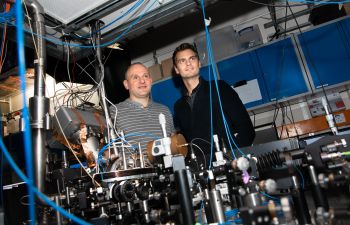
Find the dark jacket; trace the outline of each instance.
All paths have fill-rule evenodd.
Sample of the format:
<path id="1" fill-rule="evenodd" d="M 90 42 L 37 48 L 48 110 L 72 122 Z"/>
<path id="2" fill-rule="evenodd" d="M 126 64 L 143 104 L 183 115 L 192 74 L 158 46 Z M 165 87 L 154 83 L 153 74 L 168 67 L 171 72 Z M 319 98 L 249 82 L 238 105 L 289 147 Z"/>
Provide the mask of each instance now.
<path id="1" fill-rule="evenodd" d="M 198 88 L 195 93 L 192 109 L 187 99 L 189 96 L 184 95 L 175 103 L 174 110 L 174 118 L 175 126 L 186 138 L 187 142 L 191 142 L 194 138 L 201 138 L 210 142 L 210 99 L 209 97 L 210 93 L 209 82 L 202 79 L 200 79 L 200 83 Z M 236 143 L 239 147 L 248 146 L 252 144 L 255 136 L 255 132 L 251 121 L 249 115 L 246 110 L 238 95 L 226 82 L 219 80 L 218 85 L 224 114 L 232 135 Z M 216 89 L 214 81 L 212 81 L 211 85 L 212 92 L 213 134 L 217 134 L 220 140 L 223 140 L 229 150 L 229 146 L 222 117 Z M 210 145 L 198 139 L 194 143 L 200 146 L 206 155 L 210 154 Z M 233 136 L 237 133 L 236 137 Z"/>

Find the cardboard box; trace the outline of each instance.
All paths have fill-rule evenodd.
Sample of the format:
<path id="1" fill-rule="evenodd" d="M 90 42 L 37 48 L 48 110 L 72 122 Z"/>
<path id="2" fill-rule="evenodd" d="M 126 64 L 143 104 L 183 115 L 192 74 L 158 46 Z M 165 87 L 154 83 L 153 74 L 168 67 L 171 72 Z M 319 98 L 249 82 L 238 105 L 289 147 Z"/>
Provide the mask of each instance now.
<path id="1" fill-rule="evenodd" d="M 155 64 L 153 65 L 148 68 L 151 76 L 153 80 L 154 81 L 155 81 L 159 80 L 163 78 L 161 65 L 159 64 Z"/>
<path id="2" fill-rule="evenodd" d="M 345 11 L 347 15 L 350 15 L 350 2 L 346 2 L 348 3 L 343 3 L 343 6 Z"/>
<path id="3" fill-rule="evenodd" d="M 174 72 L 173 71 L 173 65 L 172 58 L 167 58 L 169 59 L 166 59 L 161 62 L 163 74 L 163 77 L 167 77 L 172 76 Z"/>

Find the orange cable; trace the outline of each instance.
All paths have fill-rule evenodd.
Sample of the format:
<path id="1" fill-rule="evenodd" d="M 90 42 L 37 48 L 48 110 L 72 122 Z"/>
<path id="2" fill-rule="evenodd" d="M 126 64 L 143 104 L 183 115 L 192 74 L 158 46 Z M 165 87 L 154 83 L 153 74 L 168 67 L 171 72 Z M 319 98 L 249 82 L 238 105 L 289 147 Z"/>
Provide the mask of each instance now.
<path id="1" fill-rule="evenodd" d="M 7 29 L 7 25 L 5 22 L 4 31 L 4 35 L 3 35 L 4 37 L 2 43 L 2 48 L 0 60 L 0 73 L 1 73 L 3 66 L 3 56 L 5 45 L 6 39 Z M 8 3 L 6 3 L 6 7 L 5 10 L 7 13 L 10 9 L 10 6 L 12 6 Z"/>

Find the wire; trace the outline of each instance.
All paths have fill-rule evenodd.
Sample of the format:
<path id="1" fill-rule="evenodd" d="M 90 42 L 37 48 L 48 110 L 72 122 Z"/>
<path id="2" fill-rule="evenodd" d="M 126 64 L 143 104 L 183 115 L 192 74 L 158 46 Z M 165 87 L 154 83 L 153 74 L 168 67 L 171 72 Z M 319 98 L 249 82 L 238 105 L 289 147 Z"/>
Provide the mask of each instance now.
<path id="1" fill-rule="evenodd" d="M 325 90 L 324 83 L 321 78 L 318 69 L 315 64 L 313 58 L 311 57 L 310 50 L 308 44 L 304 39 L 303 34 L 301 30 L 300 26 L 294 13 L 289 5 L 289 9 L 295 21 L 297 26 L 300 33 L 300 36 L 301 40 L 305 46 L 306 50 L 306 54 L 310 60 L 311 65 L 314 70 L 317 77 L 319 81 L 321 86 L 322 92 L 325 98 L 328 105 L 330 105 L 327 95 Z M 331 108 L 330 109 L 330 113 L 333 114 L 333 112 Z M 334 123 L 336 127 L 338 126 L 337 123 Z"/>
<path id="2" fill-rule="evenodd" d="M 192 139 L 191 143 L 197 140 L 200 140 L 210 145 L 210 142 L 202 138 L 196 138 Z"/>
<path id="3" fill-rule="evenodd" d="M 342 154 L 348 156 L 350 156 L 350 151 L 345 151 L 347 152 L 343 152 Z"/>
<path id="4" fill-rule="evenodd" d="M 94 180 L 94 179 L 91 175 L 86 169 L 83 165 L 82 163 L 76 154 L 76 153 L 71 146 L 70 143 L 67 138 L 63 130 L 61 123 L 60 123 L 56 113 L 56 111 L 55 110 L 54 115 L 55 119 L 59 122 L 57 123 L 66 143 L 67 143 L 68 147 L 68 148 L 71 152 L 75 158 L 81 166 L 88 176 L 92 179 L 93 183 L 99 185 L 97 186 L 101 186 L 98 182 Z M 58 103 L 58 102 L 59 101 L 55 102 Z M 46 84 L 45 86 L 47 87 Z"/>
<path id="5" fill-rule="evenodd" d="M 218 77 L 216 73 L 215 63 L 212 51 L 210 36 L 208 28 L 206 24 L 206 17 L 205 13 L 204 0 L 201 0 L 201 4 L 203 19 L 205 27 L 207 46 L 208 57 L 209 65 L 211 65 L 211 68 L 214 74 L 213 76 L 219 103 L 221 115 L 222 119 L 224 123 L 224 127 L 226 132 L 227 139 L 229 143 L 232 154 L 235 158 L 236 158 L 231 142 L 231 141 L 240 153 L 245 156 L 245 155 L 240 149 L 235 142 L 234 138 L 232 136 L 231 131 L 229 127 L 225 117 L 221 100 L 219 88 L 217 79 Z M 211 167 L 213 152 L 213 141 L 212 139 L 213 133 L 212 129 L 213 125 L 211 120 L 211 149 L 210 166 L 208 167 Z M 210 108 L 212 114 L 211 85 L 211 71 L 209 68 L 209 78 L 210 100 Z"/>
<path id="6" fill-rule="evenodd" d="M 268 4 L 253 0 L 247 0 L 247 1 L 252 3 L 261 5 L 271 7 L 288 7 L 287 5 L 277 4 L 278 5 L 274 4 Z M 308 5 L 309 4 L 304 3 L 302 4 L 296 4 L 294 5 L 293 3 L 293 7 Z M 286 2 L 288 2 L 287 0 Z"/>
<path id="7" fill-rule="evenodd" d="M 350 2 L 349 0 L 345 0 L 341 1 L 342 0 L 337 1 L 333 1 L 321 0 L 293 0 L 288 2 L 302 2 L 308 4 L 317 4 L 321 5 L 334 4 L 339 4 L 348 3 Z"/>
<path id="8" fill-rule="evenodd" d="M 33 32 L 33 30 L 31 20 L 32 20 L 30 16 L 29 15 L 27 8 L 27 6 L 25 2 L 25 0 L 21 0 L 23 1 L 23 3 L 26 13 L 27 16 L 30 29 L 32 38 L 33 39 L 33 43 L 35 51 L 37 58 L 38 60 L 39 58 L 39 56 L 37 44 L 34 37 Z"/>
<path id="9" fill-rule="evenodd" d="M 101 148 L 98 153 L 98 162 L 100 161 L 99 158 L 100 159 L 104 151 L 106 151 L 113 143 L 117 141 L 122 140 L 123 144 L 124 142 L 128 144 L 130 143 L 124 139 L 127 137 L 136 137 L 140 136 L 153 137 L 155 139 L 160 139 L 160 137 L 154 135 L 149 133 L 130 133 L 128 134 L 127 134 L 123 137 L 119 137 L 110 141 L 109 143 Z"/>
<path id="10" fill-rule="evenodd" d="M 280 199 L 276 197 L 270 195 L 262 191 L 260 191 L 260 194 L 269 198 L 275 201 L 281 202 L 280 201 Z"/>
<path id="11" fill-rule="evenodd" d="M 346 3 L 350 2 L 349 0 L 337 1 L 328 1 L 310 0 L 291 0 L 285 1 L 286 4 L 268 4 L 254 0 L 247 0 L 247 1 L 252 3 L 261 5 L 271 7 L 289 7 L 287 4 L 289 3 L 293 3 L 292 7 L 295 7 L 307 5 L 313 4 L 311 5 L 320 4 L 339 4 Z M 298 3 L 300 4 L 295 4 Z"/>
<path id="12" fill-rule="evenodd" d="M 3 56 L 5 45 L 5 41 L 6 43 L 6 47 L 7 45 L 6 39 L 7 29 L 7 22 L 5 22 L 3 29 L 2 41 L 1 48 L 0 66 L 0 74 L 3 68 L 3 63 L 4 65 L 6 54 L 4 58 Z M 6 12 L 9 12 L 10 10 L 10 4 L 8 3 L 7 2 L 5 8 Z M 5 55 L 7 51 L 7 47 L 5 53 Z"/>
<path id="13" fill-rule="evenodd" d="M 90 38 L 92 34 L 96 34 L 101 31 L 107 28 L 113 24 L 127 15 L 131 12 L 139 7 L 144 0 L 140 0 L 134 4 L 130 9 L 120 16 L 113 20 L 111 22 L 97 30 L 92 33 L 89 34 Z M 87 35 L 83 35 L 85 36 L 81 36 L 81 38 L 86 38 L 89 36 Z"/>
<path id="14" fill-rule="evenodd" d="M 190 143 L 197 148 L 199 151 L 200 149 L 201 154 L 202 153 L 204 161 L 204 168 L 207 168 L 207 163 L 206 165 L 207 160 L 203 150 L 197 145 L 193 143 Z"/>
<path id="15" fill-rule="evenodd" d="M 199 217 L 199 224 L 202 224 L 203 216 L 204 205 L 204 201 L 202 200 L 200 210 L 199 208 L 200 213 L 199 211 L 200 214 Z"/>

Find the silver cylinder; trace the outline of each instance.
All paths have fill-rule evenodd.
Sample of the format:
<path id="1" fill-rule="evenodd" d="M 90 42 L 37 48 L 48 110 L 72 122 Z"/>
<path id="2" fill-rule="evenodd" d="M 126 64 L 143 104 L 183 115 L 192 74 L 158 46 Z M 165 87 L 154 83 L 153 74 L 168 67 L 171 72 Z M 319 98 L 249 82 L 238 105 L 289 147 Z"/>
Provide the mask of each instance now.
<path id="1" fill-rule="evenodd" d="M 142 152 L 141 144 L 139 142 L 138 146 L 139 150 L 140 163 L 140 167 L 143 168 L 145 167 L 144 158 L 144 156 Z"/>
<path id="2" fill-rule="evenodd" d="M 62 219 L 61 215 L 57 209 L 56 212 L 56 224 L 58 225 L 62 225 Z M 54 197 L 56 205 L 60 206 L 60 201 L 59 196 L 55 196 L 55 199 Z"/>
<path id="3" fill-rule="evenodd" d="M 143 200 L 142 203 L 142 207 L 141 205 L 144 214 L 144 218 L 146 223 L 150 223 L 151 220 L 149 211 L 148 204 L 147 200 Z"/>
<path id="4" fill-rule="evenodd" d="M 224 214 L 222 201 L 220 193 L 218 190 L 213 190 L 209 192 L 210 202 L 210 206 L 213 216 L 214 222 L 218 223 L 220 224 L 225 222 L 225 218 Z"/>
<path id="5" fill-rule="evenodd" d="M 247 207 L 255 207 L 261 205 L 261 199 L 259 193 L 255 192 L 256 193 L 250 193 L 244 196 L 244 202 Z"/>

